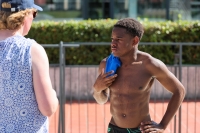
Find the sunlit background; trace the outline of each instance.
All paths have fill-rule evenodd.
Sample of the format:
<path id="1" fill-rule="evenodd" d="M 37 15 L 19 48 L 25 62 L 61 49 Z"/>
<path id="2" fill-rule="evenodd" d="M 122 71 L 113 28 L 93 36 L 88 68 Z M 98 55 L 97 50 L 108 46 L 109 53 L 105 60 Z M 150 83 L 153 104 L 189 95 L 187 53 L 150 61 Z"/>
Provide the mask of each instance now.
<path id="1" fill-rule="evenodd" d="M 184 20 L 200 20 L 200 0 L 35 0 L 35 3 L 43 7 L 44 11 L 39 13 L 39 14 L 35 21 L 40 20 L 64 20 L 73 19 L 77 20 L 88 19 L 92 19 L 113 18 L 118 19 L 126 17 L 132 17 L 147 18 L 150 20 L 158 21 L 183 19 Z"/>

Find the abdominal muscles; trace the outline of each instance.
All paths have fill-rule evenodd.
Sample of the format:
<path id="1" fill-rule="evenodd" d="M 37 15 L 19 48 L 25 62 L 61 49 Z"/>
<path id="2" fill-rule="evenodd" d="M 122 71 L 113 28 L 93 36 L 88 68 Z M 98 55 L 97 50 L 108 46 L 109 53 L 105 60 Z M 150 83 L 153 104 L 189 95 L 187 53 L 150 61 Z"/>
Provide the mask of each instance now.
<path id="1" fill-rule="evenodd" d="M 111 123 L 119 127 L 124 128 L 132 128 L 139 127 L 140 123 L 145 120 L 151 120 L 149 114 L 149 105 L 148 107 L 149 101 L 149 92 L 144 93 L 144 92 L 140 94 L 141 93 L 122 93 L 112 92 L 110 98 L 110 109 L 112 116 Z"/>

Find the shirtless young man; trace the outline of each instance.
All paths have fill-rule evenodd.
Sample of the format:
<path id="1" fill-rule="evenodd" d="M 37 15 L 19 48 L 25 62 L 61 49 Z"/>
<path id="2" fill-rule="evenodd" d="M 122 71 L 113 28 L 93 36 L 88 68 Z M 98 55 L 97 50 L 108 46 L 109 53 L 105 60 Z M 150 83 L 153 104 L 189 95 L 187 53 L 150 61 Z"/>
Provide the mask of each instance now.
<path id="1" fill-rule="evenodd" d="M 185 88 L 174 75 L 167 68 L 165 64 L 161 61 L 153 57 L 149 54 L 138 50 L 138 45 L 142 37 L 143 33 L 143 27 L 141 23 L 134 19 L 128 18 L 120 20 L 114 25 L 112 32 L 111 39 L 112 39 L 111 46 L 111 50 L 114 56 L 119 57 L 121 63 L 121 67 L 119 67 L 114 75 L 108 76 L 114 72 L 112 71 L 108 72 L 104 72 L 106 64 L 106 58 L 101 61 L 99 68 L 99 75 L 96 80 L 93 86 L 94 90 L 93 96 L 99 104 L 105 104 L 110 98 L 110 110 L 112 117 L 108 128 L 108 132 L 111 133 L 163 133 L 170 121 L 173 117 L 177 111 L 183 100 L 185 96 Z M 154 122 L 151 118 L 149 111 L 149 103 L 150 97 L 151 87 L 155 79 L 156 79 L 169 91 L 173 94 L 169 103 L 166 111 L 162 119 L 159 123 Z"/>

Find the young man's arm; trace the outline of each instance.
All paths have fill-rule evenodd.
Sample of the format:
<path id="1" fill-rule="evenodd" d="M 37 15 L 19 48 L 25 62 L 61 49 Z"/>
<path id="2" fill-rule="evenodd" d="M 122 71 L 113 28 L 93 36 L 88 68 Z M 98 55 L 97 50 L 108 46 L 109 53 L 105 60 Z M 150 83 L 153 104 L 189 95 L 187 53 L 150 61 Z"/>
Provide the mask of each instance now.
<path id="1" fill-rule="evenodd" d="M 97 103 L 102 104 L 106 103 L 108 101 L 109 93 L 110 93 L 109 91 L 109 87 L 115 79 L 117 76 L 117 74 L 115 74 L 112 76 L 107 76 L 113 73 L 113 71 L 107 72 L 109 73 L 104 73 L 104 70 L 106 61 L 104 60 L 102 61 L 101 62 L 99 66 L 99 75 L 96 80 L 93 86 L 93 92 L 94 90 L 93 96 L 97 102 Z"/>
<path id="2" fill-rule="evenodd" d="M 109 88 L 107 88 L 104 90 L 100 92 L 96 92 L 94 87 L 94 91 L 93 96 L 97 102 L 97 103 L 102 104 L 106 103 L 108 100 L 109 95 L 110 91 L 109 93 Z"/>
<path id="3" fill-rule="evenodd" d="M 158 124 L 152 121 L 142 122 L 141 124 L 142 130 L 148 133 L 149 132 L 155 131 L 160 133 L 165 131 L 164 130 L 168 127 L 167 126 L 177 111 L 181 104 L 185 96 L 185 89 L 181 82 L 169 71 L 164 63 L 156 59 L 153 59 L 150 64 L 147 68 L 164 87 L 173 94 L 168 104 L 167 110 L 166 111 L 160 123 Z"/>

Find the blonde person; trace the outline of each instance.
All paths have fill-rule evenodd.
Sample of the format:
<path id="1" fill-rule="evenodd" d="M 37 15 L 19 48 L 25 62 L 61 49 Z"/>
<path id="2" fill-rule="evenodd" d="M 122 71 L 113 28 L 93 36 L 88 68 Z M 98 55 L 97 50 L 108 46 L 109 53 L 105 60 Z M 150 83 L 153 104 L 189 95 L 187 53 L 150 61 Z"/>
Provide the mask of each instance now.
<path id="1" fill-rule="evenodd" d="M 49 64 L 47 56 L 45 51 L 42 46 L 35 41 L 31 39 L 26 38 L 23 36 L 27 35 L 31 27 L 33 19 L 36 17 L 38 10 L 42 11 L 42 8 L 34 4 L 34 0 L 1 0 L 0 3 L 0 133 L 47 133 L 49 128 L 48 121 L 48 117 L 52 115 L 57 109 L 58 105 L 58 100 L 55 92 L 52 86 L 49 75 Z"/>
<path id="2" fill-rule="evenodd" d="M 114 26 L 112 30 L 111 39 L 111 49 L 112 53 L 109 57 L 102 60 L 99 67 L 99 75 L 96 80 L 94 84 L 94 97 L 98 103 L 103 104 L 108 101 L 108 97 L 110 100 L 110 111 L 112 115 L 108 128 L 108 133 L 163 133 L 167 127 L 170 121 L 173 117 L 181 104 L 184 98 L 185 94 L 185 88 L 180 82 L 167 68 L 165 64 L 161 61 L 153 57 L 149 54 L 138 50 L 138 46 L 143 34 L 143 28 L 142 24 L 138 21 L 134 19 L 130 18 L 125 18 L 118 21 Z M 149 104 L 151 89 L 153 82 L 157 79 L 168 91 L 172 93 L 172 96 L 165 113 L 160 122 L 154 122 L 151 118 L 149 111 Z"/>

